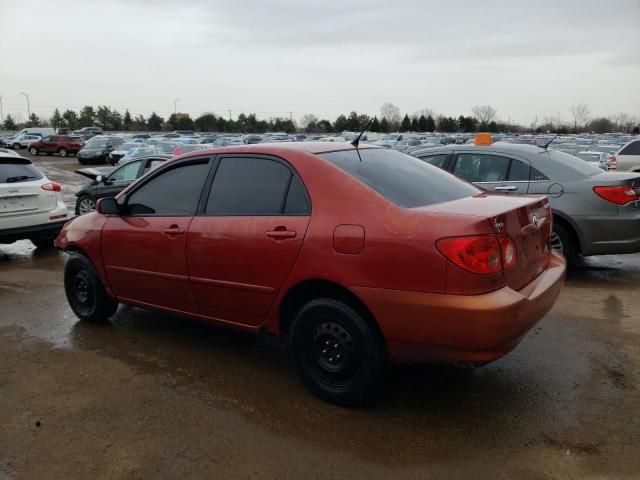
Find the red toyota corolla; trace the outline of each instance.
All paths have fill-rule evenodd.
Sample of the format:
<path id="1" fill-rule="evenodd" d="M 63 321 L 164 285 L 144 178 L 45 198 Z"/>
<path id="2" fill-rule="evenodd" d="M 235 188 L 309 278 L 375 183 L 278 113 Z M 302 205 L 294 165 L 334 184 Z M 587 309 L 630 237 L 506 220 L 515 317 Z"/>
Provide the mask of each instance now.
<path id="1" fill-rule="evenodd" d="M 483 364 L 507 354 L 554 303 L 564 282 L 565 260 L 548 248 L 552 217 L 547 198 L 489 195 L 444 171 L 397 151 L 332 143 L 283 143 L 228 147 L 197 152 L 170 161 L 129 186 L 118 197 L 99 200 L 96 213 L 78 217 L 66 225 L 55 244 L 71 254 L 65 268 L 65 289 L 70 306 L 82 321 L 104 321 L 115 313 L 119 303 L 165 311 L 250 331 L 288 336 L 294 361 L 304 383 L 320 397 L 343 405 L 363 402 L 380 385 L 388 362 L 443 362 Z"/>

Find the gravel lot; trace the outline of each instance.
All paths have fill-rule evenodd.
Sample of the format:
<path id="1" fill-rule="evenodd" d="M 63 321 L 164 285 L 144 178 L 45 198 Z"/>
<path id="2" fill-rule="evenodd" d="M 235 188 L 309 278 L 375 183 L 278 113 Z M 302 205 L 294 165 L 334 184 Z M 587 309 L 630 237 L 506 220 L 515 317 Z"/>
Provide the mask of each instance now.
<path id="1" fill-rule="evenodd" d="M 432 366 L 397 366 L 382 398 L 369 408 L 348 410 L 315 400 L 301 385 L 288 363 L 286 347 L 277 340 L 251 336 L 140 309 L 122 306 L 111 325 L 80 325 L 66 304 L 61 280 L 65 254 L 53 251 L 37 251 L 27 241 L 0 247 L 0 479 L 306 478 L 424 479 L 479 478 L 529 479 L 640 478 L 640 255 L 593 257 L 570 273 L 557 305 L 510 356 L 474 371 Z M 75 159 L 41 156 L 33 160 L 53 180 L 63 183 L 70 208 L 84 179 L 72 171 L 79 167 Z"/>

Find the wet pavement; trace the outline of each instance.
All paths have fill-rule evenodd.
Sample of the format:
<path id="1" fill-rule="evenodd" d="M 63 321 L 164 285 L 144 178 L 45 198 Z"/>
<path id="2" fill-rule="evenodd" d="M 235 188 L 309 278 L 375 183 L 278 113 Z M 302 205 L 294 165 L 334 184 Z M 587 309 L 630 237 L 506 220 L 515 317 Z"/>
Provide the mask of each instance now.
<path id="1" fill-rule="evenodd" d="M 364 409 L 344 409 L 318 401 L 305 390 L 288 363 L 286 346 L 276 339 L 248 335 L 136 308 L 122 307 L 109 325 L 80 325 L 66 304 L 62 283 L 64 253 L 36 250 L 26 241 L 0 248 L 0 478 L 308 478 L 502 478 L 507 479 L 640 478 L 640 255 L 591 258 L 571 273 L 555 307 L 509 356 L 477 370 L 427 366 L 396 366 L 381 398 Z M 36 160 L 53 180 L 63 181 L 70 192 L 84 181 L 69 180 L 75 158 L 41 157 Z"/>

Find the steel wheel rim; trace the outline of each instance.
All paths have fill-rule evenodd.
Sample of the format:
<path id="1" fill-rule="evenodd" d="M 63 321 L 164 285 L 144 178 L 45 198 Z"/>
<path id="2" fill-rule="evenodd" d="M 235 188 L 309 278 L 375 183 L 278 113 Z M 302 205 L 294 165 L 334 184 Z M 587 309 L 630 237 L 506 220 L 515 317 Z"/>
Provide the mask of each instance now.
<path id="1" fill-rule="evenodd" d="M 325 318 L 308 331 L 305 348 L 308 365 L 316 377 L 322 382 L 334 389 L 339 390 L 347 389 L 353 384 L 361 369 L 361 354 L 351 333 L 338 322 L 330 318 Z"/>
<path id="2" fill-rule="evenodd" d="M 551 248 L 562 254 L 564 253 L 564 249 L 562 241 L 558 234 L 555 231 L 551 233 L 550 241 Z"/>
<path id="3" fill-rule="evenodd" d="M 36 155 L 37 154 L 37 150 L 35 148 L 31 148 L 30 151 L 30 152 L 32 155 Z"/>
<path id="4" fill-rule="evenodd" d="M 95 211 L 95 204 L 91 199 L 87 198 L 80 201 L 78 209 L 80 214 L 86 214 Z"/>
<path id="5" fill-rule="evenodd" d="M 93 307 L 94 301 L 94 294 L 92 281 L 87 271 L 81 270 L 74 275 L 73 282 L 73 290 L 74 298 L 80 308 L 85 310 L 89 310 Z"/>

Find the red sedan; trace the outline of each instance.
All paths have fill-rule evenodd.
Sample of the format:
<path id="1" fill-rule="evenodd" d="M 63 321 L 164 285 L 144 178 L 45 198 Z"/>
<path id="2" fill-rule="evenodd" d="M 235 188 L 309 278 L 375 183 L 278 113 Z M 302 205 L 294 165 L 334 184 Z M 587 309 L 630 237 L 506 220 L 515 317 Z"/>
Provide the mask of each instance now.
<path id="1" fill-rule="evenodd" d="M 134 183 L 116 197 L 99 200 L 96 212 L 68 222 L 55 244 L 71 254 L 65 269 L 65 289 L 70 306 L 82 321 L 104 321 L 116 312 L 119 302 L 169 312 L 245 330 L 287 336 L 303 383 L 321 397 L 340 404 L 357 404 L 369 397 L 380 384 L 389 362 L 456 362 L 482 364 L 498 359 L 513 349 L 529 329 L 550 310 L 562 287 L 566 261 L 548 248 L 552 216 L 547 198 L 487 195 L 472 185 L 422 161 L 392 150 L 333 143 L 281 143 L 229 147 L 196 152 L 171 160 Z"/>

